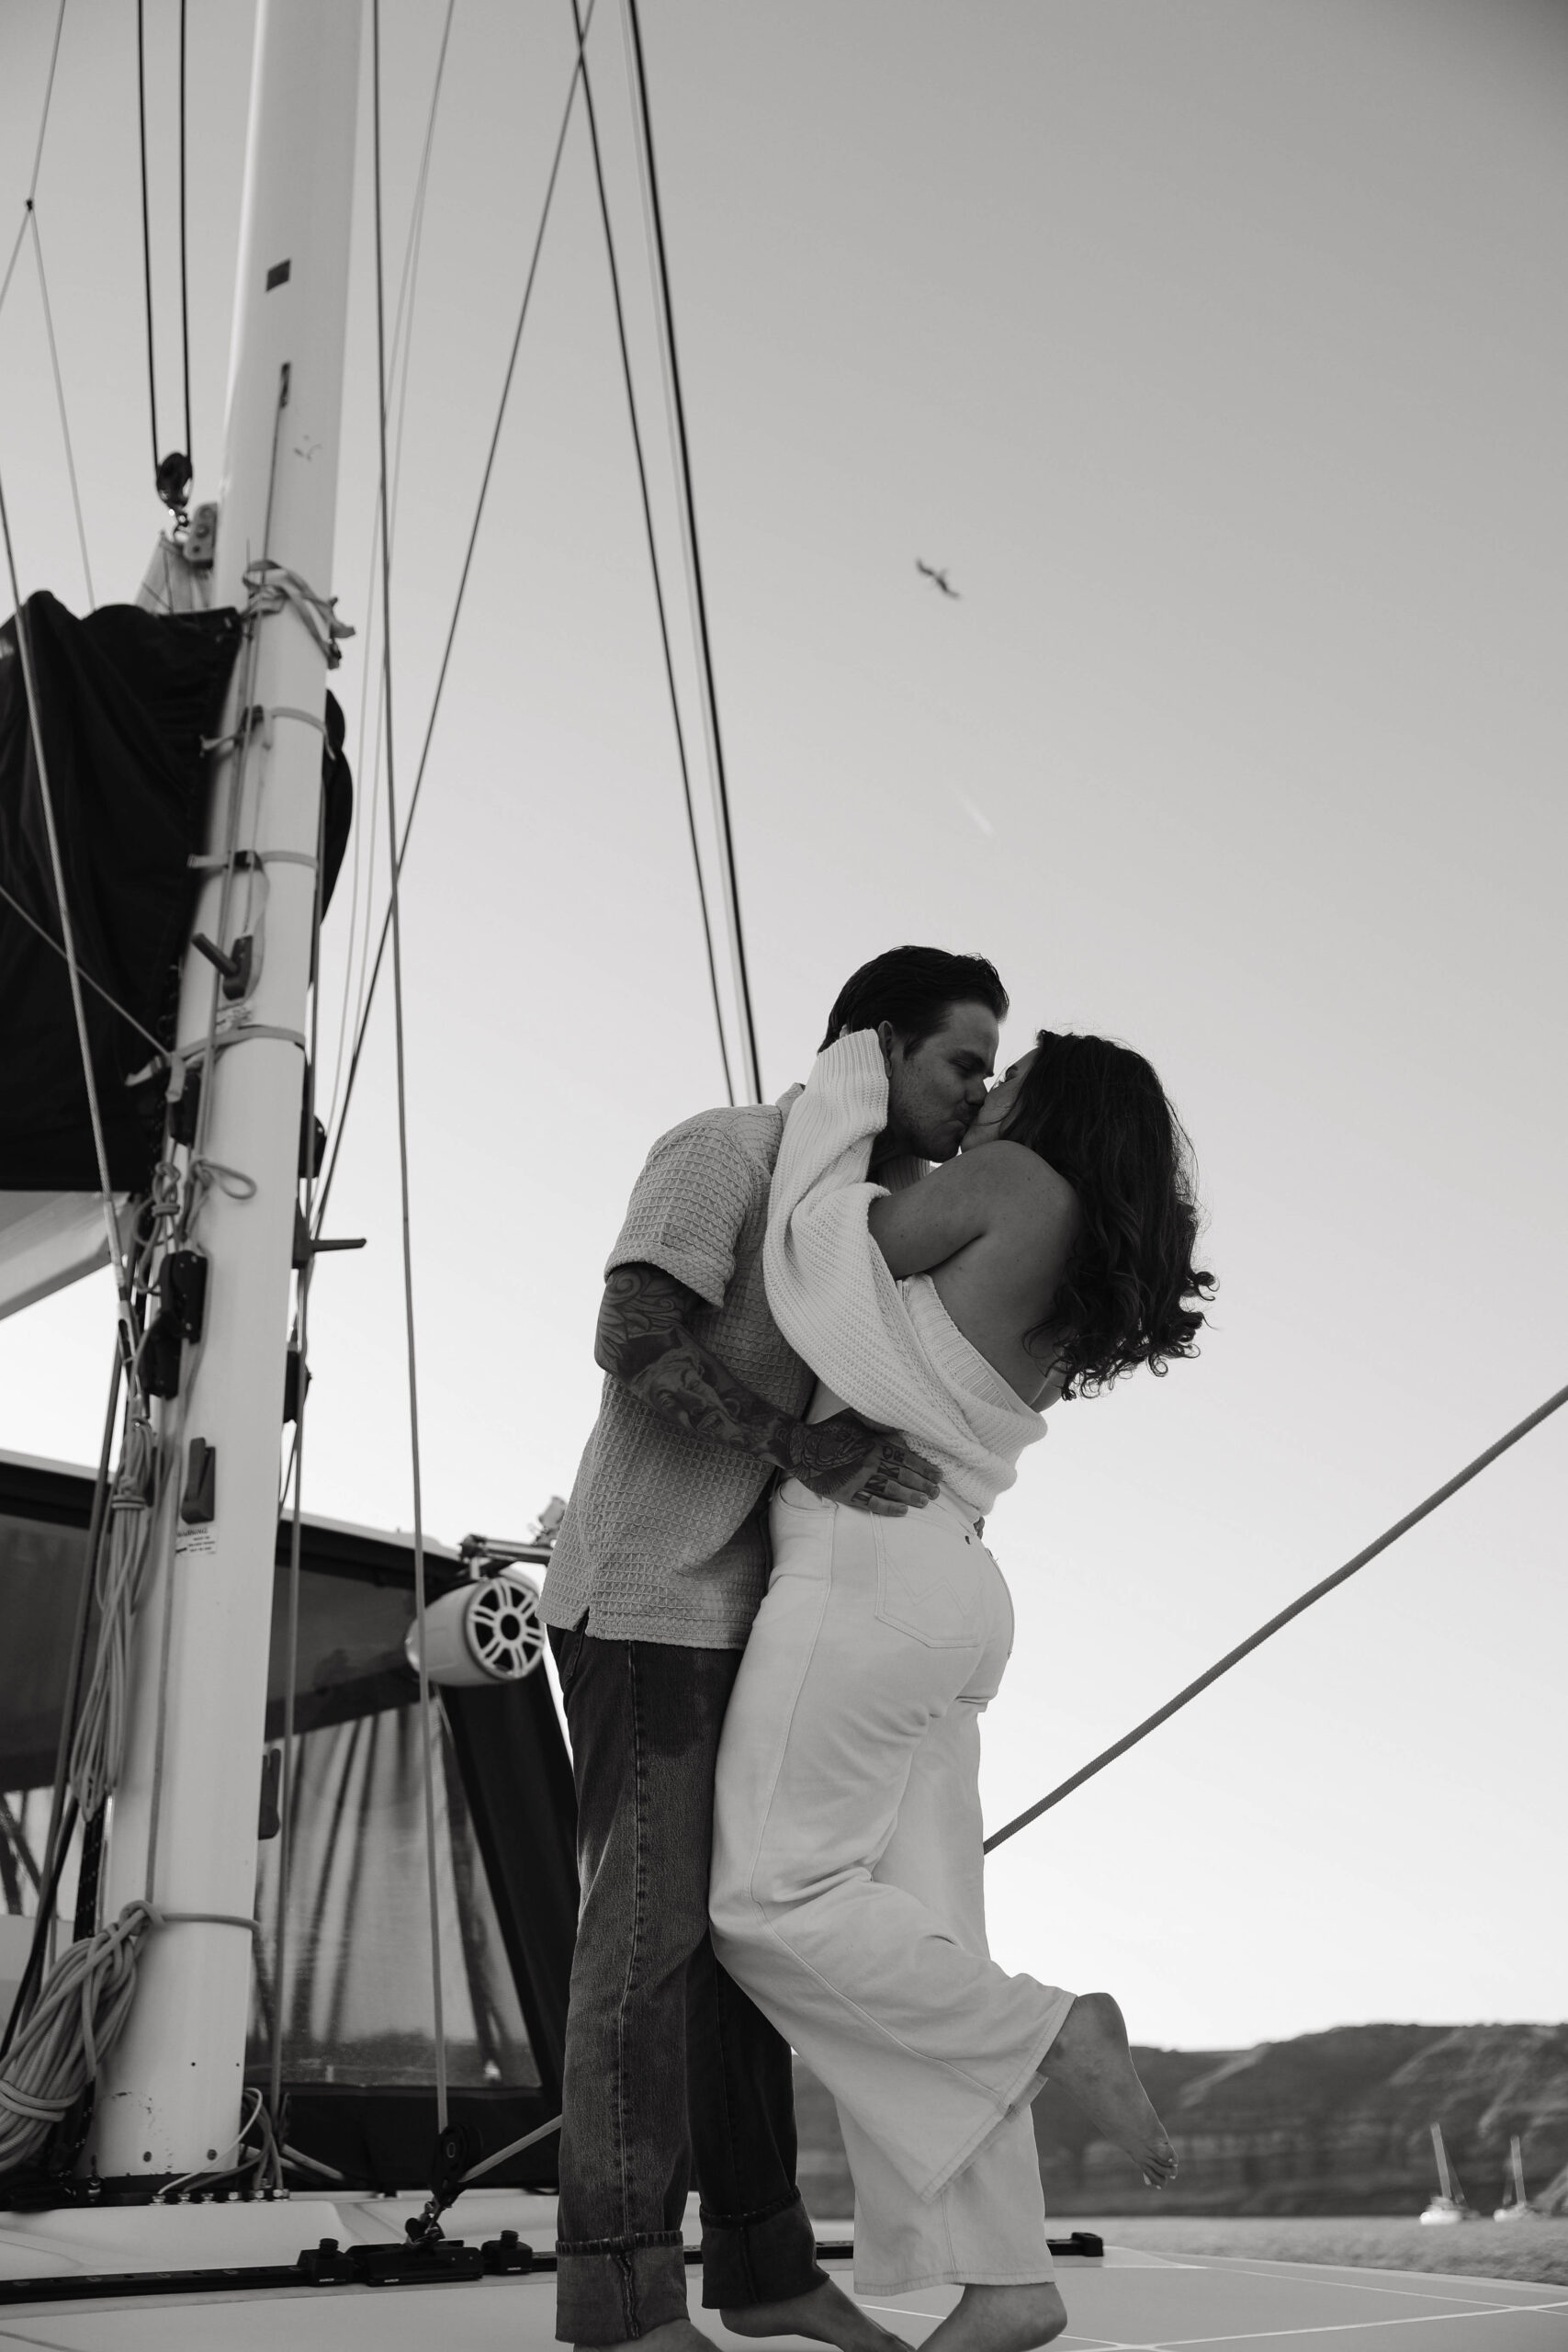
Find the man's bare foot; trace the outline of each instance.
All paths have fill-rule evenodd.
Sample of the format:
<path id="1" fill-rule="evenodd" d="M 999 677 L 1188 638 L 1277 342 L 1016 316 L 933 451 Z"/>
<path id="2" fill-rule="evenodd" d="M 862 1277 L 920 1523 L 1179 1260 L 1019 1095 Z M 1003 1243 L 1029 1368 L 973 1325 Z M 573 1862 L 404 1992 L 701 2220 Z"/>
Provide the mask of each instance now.
<path id="1" fill-rule="evenodd" d="M 685 2316 L 654 2326 L 637 2337 L 613 2346 L 574 2346 L 574 2352 L 719 2352 L 713 2338 L 705 2335 Z"/>
<path id="2" fill-rule="evenodd" d="M 837 2346 L 840 2352 L 908 2352 L 908 2340 L 883 2328 L 830 2278 L 798 2297 L 761 2305 L 720 2310 L 721 2322 L 729 2332 L 750 2337 L 799 2336 Z"/>
<path id="3" fill-rule="evenodd" d="M 1178 2164 L 1176 2154 L 1133 2064 L 1123 2018 L 1115 2000 L 1106 1992 L 1079 1996 L 1042 2063 L 1043 2072 L 1061 2082 L 1100 2131 L 1137 2163 L 1148 2186 L 1162 2189 L 1175 2178 Z"/>
<path id="4" fill-rule="evenodd" d="M 925 2340 L 921 2352 L 1030 2352 L 1053 2341 L 1067 2325 L 1067 2313 L 1056 2287 L 1043 2281 L 1018 2286 L 965 2285 L 959 2303 Z"/>

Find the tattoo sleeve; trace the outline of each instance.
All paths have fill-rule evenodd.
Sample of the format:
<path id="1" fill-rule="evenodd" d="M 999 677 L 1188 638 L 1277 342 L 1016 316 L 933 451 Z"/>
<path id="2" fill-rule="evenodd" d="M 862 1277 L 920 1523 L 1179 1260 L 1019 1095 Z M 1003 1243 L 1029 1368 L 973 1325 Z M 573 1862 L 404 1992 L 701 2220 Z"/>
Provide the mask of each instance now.
<path id="1" fill-rule="evenodd" d="M 694 1337 L 689 1325 L 700 1301 L 689 1288 L 656 1266 L 635 1263 L 615 1269 L 607 1279 L 596 1331 L 595 1360 L 650 1408 L 688 1430 L 791 1473 L 824 1497 L 874 1510 L 900 1510 L 938 1492 L 938 1472 L 900 1442 L 896 1432 L 878 1430 L 848 1409 L 809 1425 L 775 1408 L 740 1380 Z"/>
<path id="2" fill-rule="evenodd" d="M 598 1318 L 595 1352 L 598 1363 L 652 1408 L 687 1430 L 781 1466 L 791 1467 L 791 1436 L 801 1425 L 752 1390 L 692 1335 L 689 1319 L 699 1305 L 696 1295 L 660 1269 L 635 1263 L 614 1270 L 607 1279 Z"/>

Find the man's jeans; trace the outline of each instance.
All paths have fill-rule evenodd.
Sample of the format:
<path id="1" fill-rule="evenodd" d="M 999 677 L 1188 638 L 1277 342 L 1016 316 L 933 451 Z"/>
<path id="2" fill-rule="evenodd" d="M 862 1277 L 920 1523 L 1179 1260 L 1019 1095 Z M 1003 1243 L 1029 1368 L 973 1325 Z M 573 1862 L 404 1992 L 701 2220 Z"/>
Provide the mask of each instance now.
<path id="1" fill-rule="evenodd" d="M 581 1897 L 566 2039 L 558 2234 L 557 2337 L 592 2346 L 630 2339 L 687 2313 L 682 2225 L 691 2168 L 700 2189 L 705 2306 L 737 2308 L 803 2295 L 824 2279 L 795 2179 L 796 2152 L 790 2048 L 715 1961 L 707 1928 L 714 1769 L 723 1720 L 742 1653 L 597 1639 L 579 1628 L 551 1631 L 573 1750 Z"/>

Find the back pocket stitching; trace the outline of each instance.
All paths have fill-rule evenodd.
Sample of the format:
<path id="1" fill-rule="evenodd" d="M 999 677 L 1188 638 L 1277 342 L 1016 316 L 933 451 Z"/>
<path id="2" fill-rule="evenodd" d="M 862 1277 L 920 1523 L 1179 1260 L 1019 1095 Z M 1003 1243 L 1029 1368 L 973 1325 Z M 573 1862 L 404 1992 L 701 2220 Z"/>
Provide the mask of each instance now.
<path id="1" fill-rule="evenodd" d="M 968 1630 L 954 1634 L 939 1634 L 915 1622 L 908 1615 L 900 1614 L 889 1593 L 889 1563 L 885 1532 L 879 1522 L 873 1519 L 877 1573 L 876 1596 L 874 1611 L 875 1620 L 931 1649 L 953 1650 L 975 1647 L 984 1641 L 983 1627 L 977 1623 Z M 982 1614 L 976 1588 L 971 1586 L 972 1613 L 977 1618 Z"/>

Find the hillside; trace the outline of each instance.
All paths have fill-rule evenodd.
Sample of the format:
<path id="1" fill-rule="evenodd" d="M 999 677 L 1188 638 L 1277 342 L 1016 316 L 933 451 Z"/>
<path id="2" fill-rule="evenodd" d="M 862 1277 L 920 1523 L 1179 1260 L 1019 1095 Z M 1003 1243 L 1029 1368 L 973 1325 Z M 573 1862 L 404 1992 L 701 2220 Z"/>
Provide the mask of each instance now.
<path id="1" fill-rule="evenodd" d="M 1178 2188 L 1161 2197 L 1145 2189 L 1125 2156 L 1099 2139 L 1066 2094 L 1049 2084 L 1034 2106 L 1034 2123 L 1048 2210 L 1053 2217 L 1145 2211 L 1268 2215 L 1418 2212 L 1436 2186 L 1429 2126 L 1440 2121 L 1451 2161 L 1472 2203 L 1488 2212 L 1499 2199 L 1511 2133 L 1521 2135 L 1528 2188 L 1541 2205 L 1568 2204 L 1568 2026 L 1420 2026 L 1384 2024 L 1343 2028 L 1241 2052 L 1135 2051 L 1137 2064 L 1183 2160 Z M 802 2189 L 817 2215 L 847 2215 L 852 2208 L 848 2176 L 831 2102 L 806 2068 L 796 2064 Z"/>

